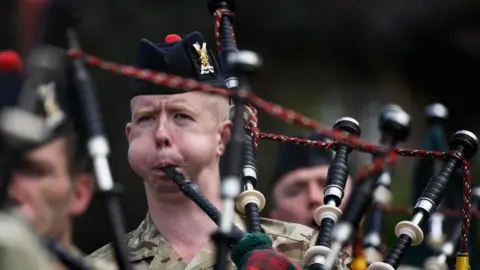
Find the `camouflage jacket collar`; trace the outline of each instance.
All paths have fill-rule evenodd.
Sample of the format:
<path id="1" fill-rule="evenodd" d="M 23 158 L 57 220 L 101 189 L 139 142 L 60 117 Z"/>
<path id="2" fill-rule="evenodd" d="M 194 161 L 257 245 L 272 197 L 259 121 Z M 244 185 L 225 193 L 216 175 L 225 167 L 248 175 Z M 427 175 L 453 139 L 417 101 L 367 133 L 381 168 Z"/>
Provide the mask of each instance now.
<path id="1" fill-rule="evenodd" d="M 79 260 L 84 262 L 90 269 L 95 270 L 118 270 L 116 263 L 105 260 L 99 259 L 101 260 L 95 260 L 87 258 L 85 254 L 77 247 L 73 245 L 68 249 L 68 250 L 71 255 Z"/>
<path id="2" fill-rule="evenodd" d="M 128 249 L 128 254 L 130 261 L 138 261 L 146 259 L 155 257 L 158 253 L 158 247 L 170 247 L 170 244 L 157 229 L 149 213 L 148 212 L 145 218 L 135 230 L 131 232 L 126 235 L 126 242 Z M 234 224 L 244 231 L 246 230 L 246 225 L 243 219 L 237 213 L 235 216 Z M 214 243 L 209 243 L 208 246 L 211 246 Z M 209 247 L 206 249 L 210 249 Z"/>
<path id="3" fill-rule="evenodd" d="M 206 269 L 212 267 L 215 263 L 215 246 L 212 240 L 189 262 L 184 261 L 172 246 L 161 234 L 156 227 L 150 215 L 147 213 L 146 217 L 142 222 L 137 229 L 131 232 L 126 235 L 126 240 L 128 255 L 131 262 L 138 262 L 142 261 L 148 265 L 150 269 L 160 270 L 161 269 L 185 270 L 200 269 Z M 313 244 L 319 232 L 305 226 L 277 221 L 263 218 L 261 227 L 272 239 L 274 248 L 278 251 L 282 253 L 295 263 L 299 264 L 303 264 L 304 252 Z M 339 257 L 339 269 L 347 269 L 352 258 L 346 253 L 343 252 Z M 240 215 L 236 214 L 234 224 L 246 232 L 246 222 Z M 230 267 L 234 264 L 227 257 L 228 269 L 236 269 Z"/>
<path id="4" fill-rule="evenodd" d="M 154 257 L 156 254 L 158 246 L 163 245 L 167 243 L 166 239 L 163 237 L 157 229 L 149 213 L 147 213 L 146 217 L 134 231 L 132 231 L 126 235 L 126 242 L 128 249 L 128 254 L 130 261 L 139 261 L 148 258 Z"/>

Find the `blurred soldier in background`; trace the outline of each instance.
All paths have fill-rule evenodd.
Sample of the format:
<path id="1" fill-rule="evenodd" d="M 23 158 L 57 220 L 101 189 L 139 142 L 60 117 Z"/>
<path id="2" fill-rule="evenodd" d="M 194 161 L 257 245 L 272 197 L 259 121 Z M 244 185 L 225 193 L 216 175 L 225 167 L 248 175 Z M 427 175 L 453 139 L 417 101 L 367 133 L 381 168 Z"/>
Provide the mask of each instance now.
<path id="1" fill-rule="evenodd" d="M 294 143 L 282 143 L 278 145 L 277 159 L 274 170 L 271 189 L 273 204 L 270 217 L 275 219 L 302 224 L 307 226 L 318 227 L 314 220 L 314 214 L 317 208 L 325 203 L 323 201 L 327 177 L 329 167 L 333 160 L 333 151 L 329 149 L 321 149 L 310 147 L 301 146 Z M 345 196 L 340 207 L 342 210 L 349 197 L 352 187 L 352 180 L 349 175 L 345 189 Z M 305 133 L 295 137 L 304 139 L 325 141 L 325 137 L 312 133 Z"/>
<path id="2" fill-rule="evenodd" d="M 19 167 L 14 173 L 9 192 L 10 197 L 21 214 L 40 235 L 59 242 L 70 254 L 79 259 L 83 259 L 84 255 L 72 244 L 72 228 L 73 218 L 83 214 L 89 206 L 92 197 L 94 186 L 93 180 L 87 172 L 88 157 L 79 117 L 75 103 L 71 95 L 63 95 L 61 89 L 65 87 L 52 82 L 39 87 L 37 92 L 39 108 L 37 113 L 45 117 L 52 125 L 53 130 L 47 141 L 27 151 Z M 20 74 L 22 70 L 11 70 L 0 74 L 0 108 L 15 106 L 23 81 Z M 91 264 L 92 269 L 117 269 L 116 266 L 102 261 L 98 261 Z M 16 53 L 8 51 L 0 53 L 0 58 L 16 58 L 20 59 Z M 8 67 L 1 68 L 4 72 Z"/>
<path id="3" fill-rule="evenodd" d="M 333 160 L 334 152 L 329 149 L 321 149 L 310 147 L 301 146 L 294 143 L 279 143 L 278 148 L 277 157 L 273 175 L 271 191 L 271 196 L 273 203 L 270 213 L 271 218 L 289 222 L 297 223 L 315 228 L 319 228 L 314 219 L 314 214 L 318 207 L 324 204 L 324 190 L 326 183 L 329 167 Z M 326 141 L 326 138 L 316 133 L 304 133 L 294 137 L 312 140 Z M 349 175 L 345 189 L 345 196 L 340 207 L 342 210 L 350 195 L 352 187 L 352 180 Z M 340 255 L 339 259 L 347 266 L 350 262 L 351 247 L 346 247 Z"/>

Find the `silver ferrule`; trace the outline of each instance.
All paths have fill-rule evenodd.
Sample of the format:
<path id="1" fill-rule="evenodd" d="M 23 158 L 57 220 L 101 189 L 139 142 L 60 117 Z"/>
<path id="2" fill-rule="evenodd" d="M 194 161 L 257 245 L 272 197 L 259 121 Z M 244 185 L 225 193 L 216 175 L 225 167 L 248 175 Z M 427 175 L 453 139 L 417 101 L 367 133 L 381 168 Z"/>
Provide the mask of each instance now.
<path id="1" fill-rule="evenodd" d="M 329 185 L 325 188 L 324 192 L 324 196 L 334 196 L 338 198 L 338 200 L 340 200 L 342 199 L 344 195 L 344 191 L 343 188 L 337 185 Z"/>
<path id="2" fill-rule="evenodd" d="M 436 207 L 436 206 L 433 201 L 427 198 L 423 197 L 420 197 L 422 198 L 418 199 L 416 204 L 414 208 L 420 208 L 427 212 L 430 215 L 435 211 Z"/>
<path id="3" fill-rule="evenodd" d="M 243 168 L 243 177 L 250 178 L 250 177 L 256 179 L 257 179 L 257 171 L 255 167 L 254 166 L 246 165 Z"/>
<path id="4" fill-rule="evenodd" d="M 238 88 L 239 86 L 238 78 L 236 77 L 230 77 L 226 79 L 225 78 L 225 83 L 227 87 L 227 88 L 231 89 L 234 88 Z"/>

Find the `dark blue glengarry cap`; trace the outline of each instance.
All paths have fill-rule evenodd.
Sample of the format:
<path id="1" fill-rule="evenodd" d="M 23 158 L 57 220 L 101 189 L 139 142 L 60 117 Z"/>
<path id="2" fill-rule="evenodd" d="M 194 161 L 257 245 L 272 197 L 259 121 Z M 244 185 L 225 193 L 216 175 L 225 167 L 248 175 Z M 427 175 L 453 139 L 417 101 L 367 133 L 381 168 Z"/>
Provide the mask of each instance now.
<path id="1" fill-rule="evenodd" d="M 221 73 L 220 68 L 213 54 L 210 50 L 211 49 L 200 32 L 194 32 L 189 34 L 182 39 L 176 35 L 167 35 L 165 43 L 155 44 L 146 39 L 142 39 L 140 43 L 135 66 L 139 68 L 148 69 L 153 71 L 162 72 L 186 78 L 188 78 L 220 87 L 224 87 L 224 79 Z M 135 79 L 131 97 L 139 95 L 158 95 L 183 93 L 184 91 L 164 86 L 160 86 L 143 80 Z"/>
<path id="2" fill-rule="evenodd" d="M 272 181 L 272 186 L 274 186 L 280 178 L 288 173 L 298 169 L 323 165 L 329 165 L 332 163 L 334 155 L 332 150 L 315 148 L 310 146 L 304 146 L 289 142 L 290 143 L 280 143 L 278 147 L 277 156 Z M 326 141 L 326 137 L 316 133 L 305 133 L 297 136 L 292 136 L 298 138 L 319 141 Z"/>
<path id="3" fill-rule="evenodd" d="M 75 90 L 71 80 L 66 80 L 70 82 L 66 84 L 55 82 L 46 82 L 38 87 L 35 92 L 37 100 L 37 105 L 35 113 L 45 118 L 51 132 L 45 143 L 55 138 L 64 136 L 73 132 L 77 132 L 77 129 L 82 126 L 80 121 L 79 114 L 76 112 L 78 107 L 76 95 L 73 94 Z M 10 51 L 0 52 L 0 111 L 8 107 L 13 107 L 18 104 L 20 93 L 26 78 L 25 77 L 22 69 L 23 65 L 20 58 L 15 52 Z M 18 64 L 12 65 L 12 59 L 17 59 Z M 11 56 L 16 54 L 16 58 Z"/>

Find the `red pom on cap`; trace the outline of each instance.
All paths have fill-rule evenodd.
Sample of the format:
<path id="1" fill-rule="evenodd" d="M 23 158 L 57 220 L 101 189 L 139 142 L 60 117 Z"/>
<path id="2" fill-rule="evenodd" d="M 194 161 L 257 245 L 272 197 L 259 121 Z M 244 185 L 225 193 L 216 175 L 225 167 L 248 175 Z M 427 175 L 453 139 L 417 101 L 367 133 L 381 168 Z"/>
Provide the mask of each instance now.
<path id="1" fill-rule="evenodd" d="M 172 43 L 182 40 L 180 36 L 175 34 L 170 34 L 166 36 L 165 41 L 167 43 Z"/>
<path id="2" fill-rule="evenodd" d="M 20 71 L 23 67 L 23 63 L 20 57 L 16 52 L 9 50 L 8 51 L 4 51 L 0 52 L 0 72 Z"/>

